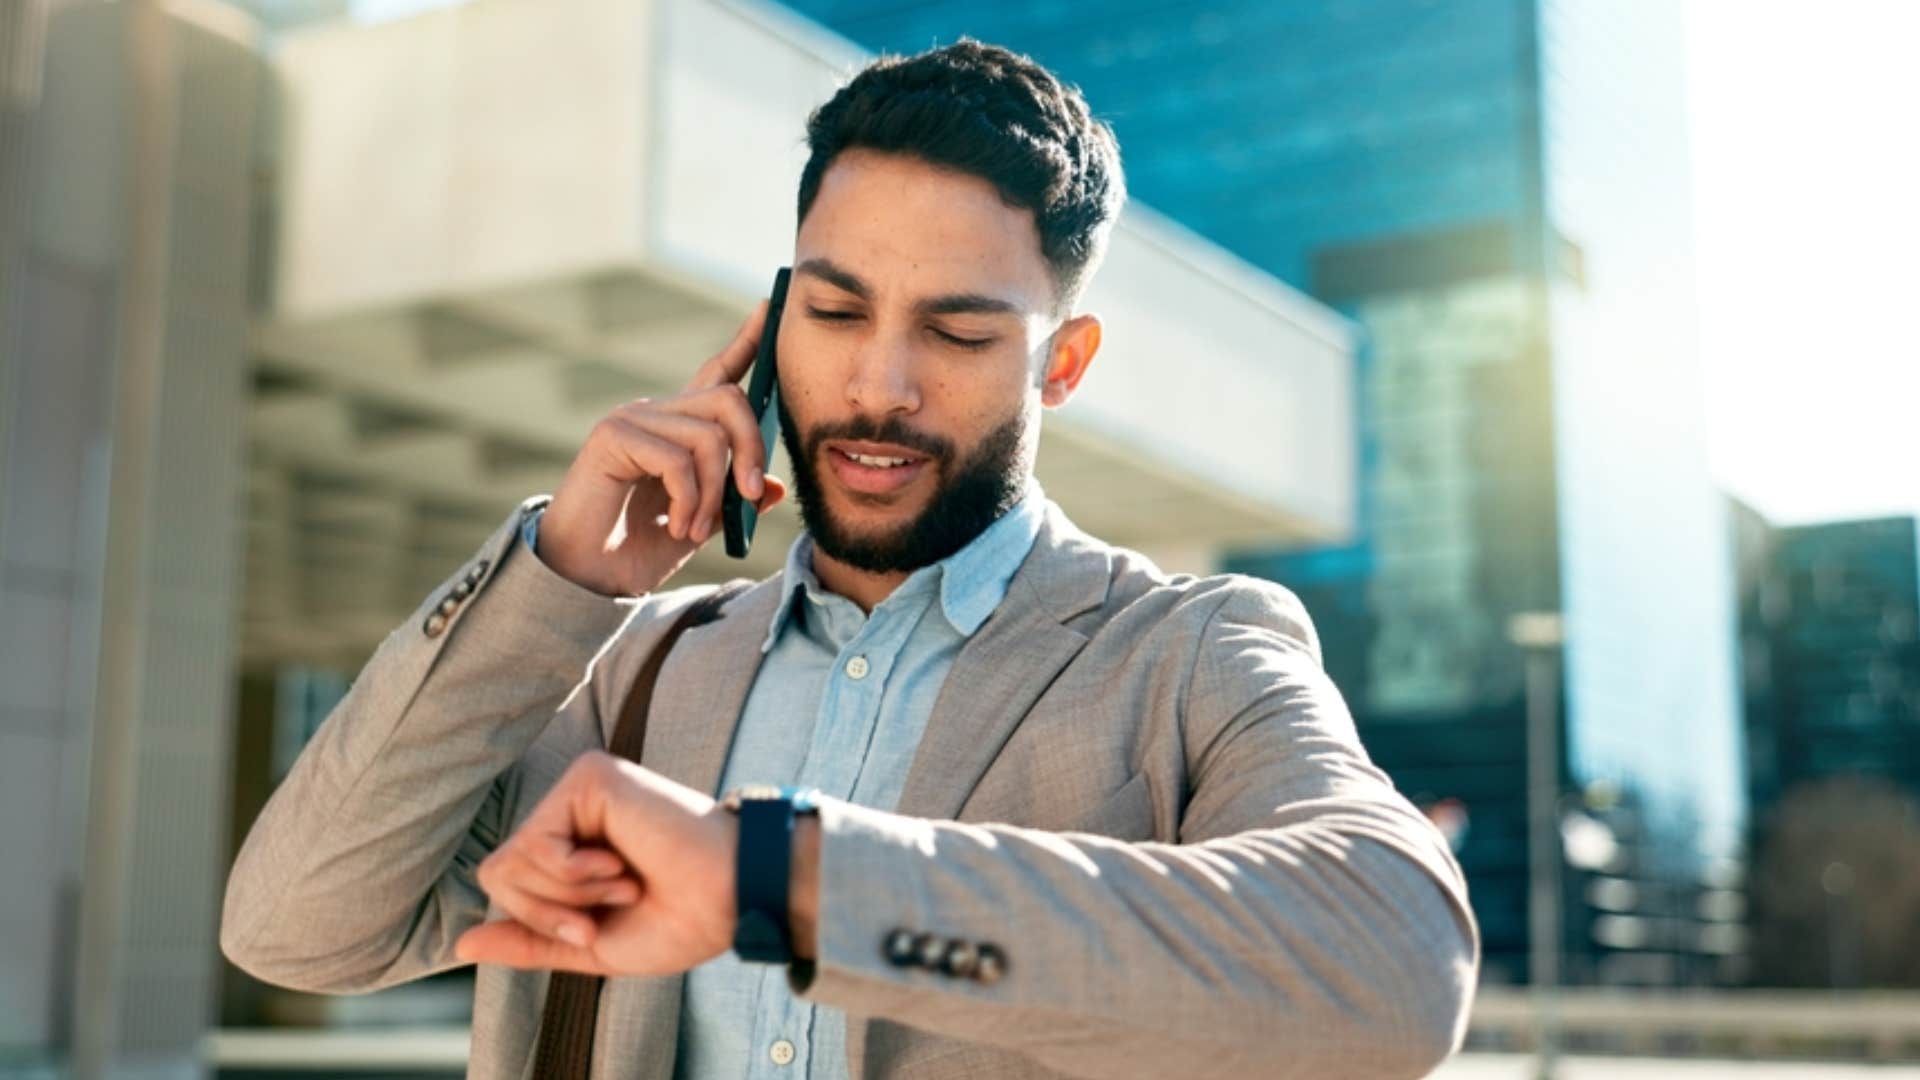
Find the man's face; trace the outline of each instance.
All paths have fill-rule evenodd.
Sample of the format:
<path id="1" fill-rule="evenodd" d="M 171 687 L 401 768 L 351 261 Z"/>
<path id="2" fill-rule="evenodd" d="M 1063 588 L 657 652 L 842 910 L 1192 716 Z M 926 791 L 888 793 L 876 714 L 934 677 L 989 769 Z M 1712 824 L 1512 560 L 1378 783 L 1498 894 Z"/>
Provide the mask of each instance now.
<path id="1" fill-rule="evenodd" d="M 829 168 L 797 236 L 793 275 L 777 342 L 782 400 L 782 437 L 793 463 L 801 515 L 820 552 L 870 573 L 906 571 L 940 560 L 965 545 L 1018 499 L 1032 470 L 1040 400 L 1038 376 L 1053 327 L 1054 291 L 1030 211 L 1008 207 L 986 180 L 940 169 L 912 157 L 859 150 L 843 152 Z"/>

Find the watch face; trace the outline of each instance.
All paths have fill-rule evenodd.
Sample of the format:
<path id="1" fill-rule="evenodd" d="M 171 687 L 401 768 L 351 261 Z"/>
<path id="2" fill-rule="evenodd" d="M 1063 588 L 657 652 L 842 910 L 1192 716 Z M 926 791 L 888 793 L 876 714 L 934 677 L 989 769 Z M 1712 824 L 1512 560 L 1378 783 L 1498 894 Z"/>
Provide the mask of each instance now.
<path id="1" fill-rule="evenodd" d="M 737 812 L 741 804 L 748 801 L 768 801 L 784 799 L 790 801 L 796 813 L 812 813 L 818 810 L 819 789 L 808 787 L 787 787 L 765 784 L 746 784 L 725 793 L 720 803 L 727 809 Z"/>
<path id="2" fill-rule="evenodd" d="M 723 805 L 729 809 L 737 811 L 742 802 L 778 799 L 782 794 L 782 788 L 776 785 L 760 784 L 748 784 L 736 788 L 725 795 L 722 801 Z"/>

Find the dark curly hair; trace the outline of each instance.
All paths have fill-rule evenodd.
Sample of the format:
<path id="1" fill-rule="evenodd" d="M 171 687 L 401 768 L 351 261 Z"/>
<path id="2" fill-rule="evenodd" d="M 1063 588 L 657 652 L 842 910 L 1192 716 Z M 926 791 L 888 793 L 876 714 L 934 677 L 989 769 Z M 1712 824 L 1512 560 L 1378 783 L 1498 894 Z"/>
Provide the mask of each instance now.
<path id="1" fill-rule="evenodd" d="M 1080 92 L 1029 58 L 1001 47 L 964 38 L 952 44 L 909 57 L 885 56 L 870 64 L 810 115 L 807 128 L 810 157 L 802 173 L 798 193 L 798 220 L 805 220 L 827 168 L 842 151 L 855 148 L 905 154 L 990 181 L 1008 205 L 1033 212 L 1042 254 L 1051 268 L 1059 307 L 1070 308 L 1104 253 L 1108 233 L 1126 197 L 1116 138 L 1108 125 L 1092 116 Z"/>

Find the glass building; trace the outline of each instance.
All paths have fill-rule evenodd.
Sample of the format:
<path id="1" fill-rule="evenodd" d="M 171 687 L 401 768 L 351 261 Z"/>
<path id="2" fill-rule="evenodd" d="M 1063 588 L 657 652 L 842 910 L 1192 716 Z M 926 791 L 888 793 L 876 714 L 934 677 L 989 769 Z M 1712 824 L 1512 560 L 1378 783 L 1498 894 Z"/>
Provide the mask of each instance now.
<path id="1" fill-rule="evenodd" d="M 1769 528 L 1752 510 L 1736 507 L 1745 522 L 1741 581 L 1743 654 L 1748 674 L 1747 717 L 1751 799 L 1757 813 L 1766 811 L 1797 785 L 1842 774 L 1875 776 L 1920 796 L 1920 669 L 1920 549 L 1912 516 Z"/>
<path id="2" fill-rule="evenodd" d="M 1741 632 L 1754 870 L 1751 888 L 1753 980 L 1764 986 L 1914 986 L 1920 975 L 1920 889 L 1910 869 L 1920 838 L 1920 713 L 1920 544 L 1913 516 L 1774 527 L 1750 507 L 1733 503 L 1739 565 Z"/>
<path id="3" fill-rule="evenodd" d="M 863 0 L 794 0 L 794 8 L 871 48 L 907 52 L 967 34 L 1027 52 L 1078 85 L 1120 136 L 1134 194 L 1257 266 L 1353 316 L 1367 332 L 1357 377 L 1361 528 L 1351 544 L 1240 550 L 1226 565 L 1283 581 L 1302 596 L 1322 632 L 1330 670 L 1352 704 L 1372 753 L 1411 795 L 1464 803 L 1468 824 L 1461 849 L 1485 935 L 1487 980 L 1523 980 L 1528 942 L 1523 656 L 1508 634 L 1515 613 L 1558 612 L 1563 624 L 1562 783 L 1618 814 L 1631 807 L 1629 860 L 1568 878 L 1570 975 L 1600 982 L 1666 984 L 1725 976 L 1741 934 L 1676 899 L 1737 886 L 1744 810 L 1735 673 L 1733 575 L 1723 505 L 1707 474 L 1702 380 L 1695 349 L 1682 11 L 1654 0 L 1606 5 L 1532 0 L 1232 2 L 1193 7 L 1127 2 L 1104 5 L 1098 22 L 1060 0 L 989 9 L 955 0 L 904 5 Z M 1587 902 L 1612 873 L 1663 899 L 1655 910 Z"/>

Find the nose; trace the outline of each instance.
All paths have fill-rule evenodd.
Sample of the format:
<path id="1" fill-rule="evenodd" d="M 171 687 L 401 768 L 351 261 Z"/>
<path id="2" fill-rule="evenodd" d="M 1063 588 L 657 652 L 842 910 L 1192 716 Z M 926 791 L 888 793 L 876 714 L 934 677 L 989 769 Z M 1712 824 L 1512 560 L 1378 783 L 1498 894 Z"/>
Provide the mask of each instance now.
<path id="1" fill-rule="evenodd" d="M 903 335 L 891 333 L 875 333 L 862 343 L 855 356 L 846 387 L 847 402 L 858 412 L 874 416 L 916 413 L 921 405 L 915 352 Z"/>

